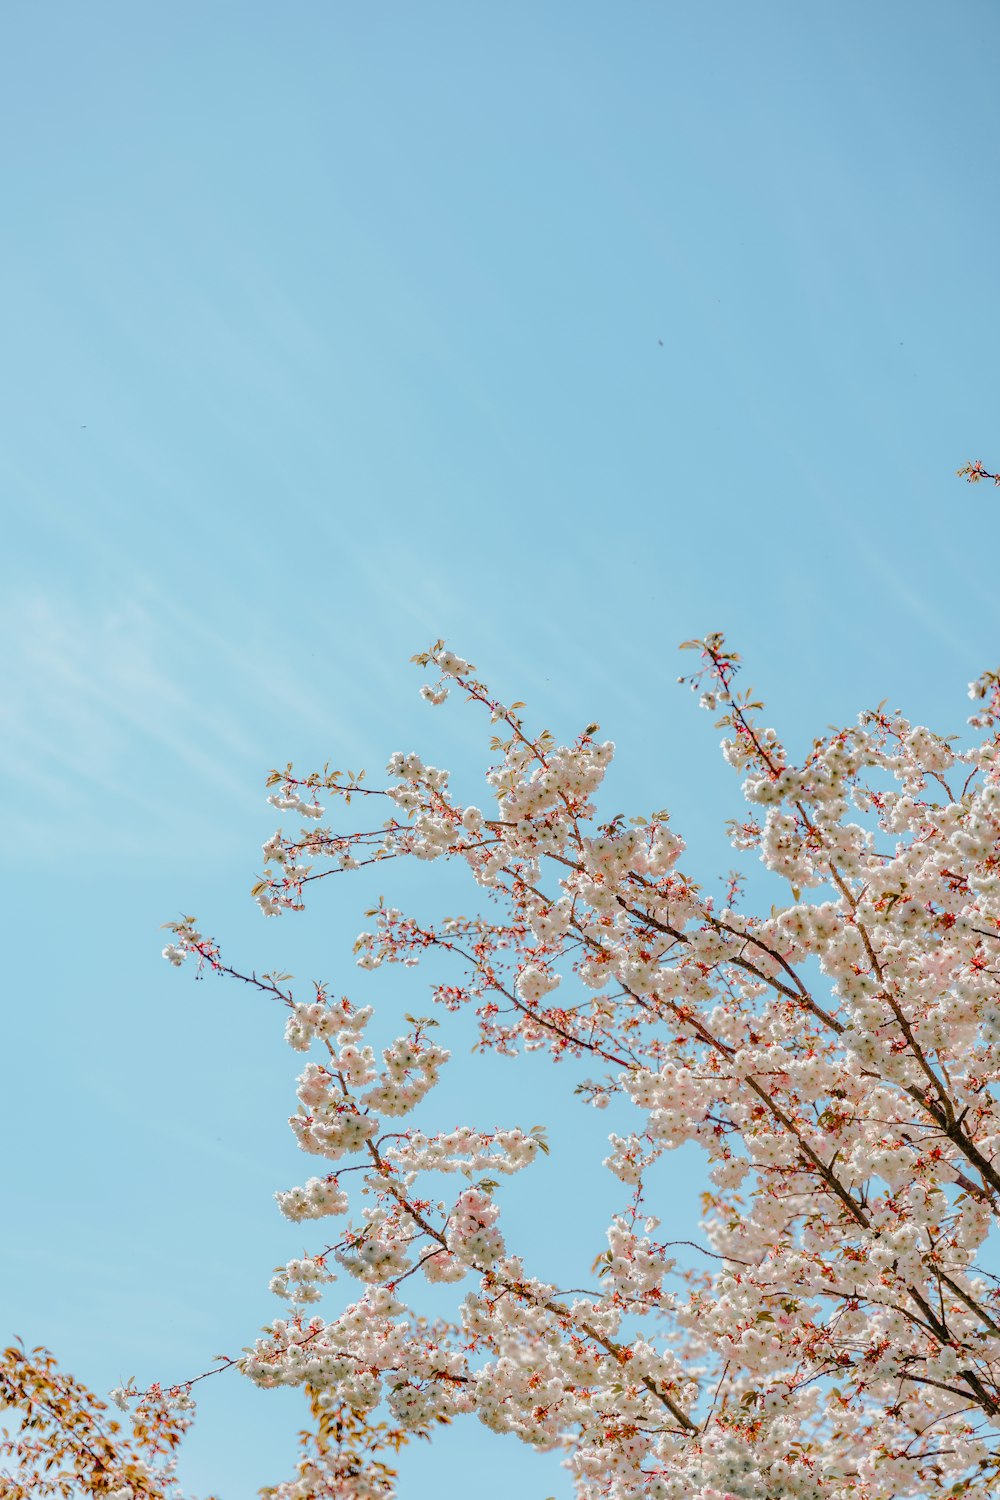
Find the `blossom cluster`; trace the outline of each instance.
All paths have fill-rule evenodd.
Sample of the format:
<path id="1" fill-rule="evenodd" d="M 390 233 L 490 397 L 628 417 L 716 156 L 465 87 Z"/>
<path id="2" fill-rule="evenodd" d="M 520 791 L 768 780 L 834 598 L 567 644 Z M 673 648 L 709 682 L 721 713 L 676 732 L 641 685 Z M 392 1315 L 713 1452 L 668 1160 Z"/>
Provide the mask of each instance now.
<path id="1" fill-rule="evenodd" d="M 423 1105 L 449 1055 L 421 1019 L 377 1055 L 365 1039 L 374 1011 L 331 999 L 322 985 L 302 1001 L 276 977 L 238 974 L 189 920 L 176 924 L 165 957 L 235 974 L 286 1004 L 289 1045 L 322 1054 L 302 1071 L 292 1128 L 302 1149 L 339 1163 L 335 1172 L 277 1196 L 289 1219 L 349 1216 L 338 1244 L 280 1269 L 273 1288 L 296 1305 L 325 1303 L 328 1253 L 364 1290 L 343 1312 L 275 1320 L 241 1364 L 259 1385 L 297 1384 L 362 1416 L 384 1405 L 401 1432 L 424 1433 L 467 1414 L 538 1449 L 561 1449 L 582 1500 L 873 1500 L 993 1492 L 1000 1477 L 1000 1289 L 982 1262 L 1000 1212 L 1000 712 L 996 673 L 974 683 L 976 742 L 965 745 L 882 707 L 820 737 L 795 761 L 750 694 L 737 692 L 738 659 L 719 634 L 687 645 L 699 655 L 688 681 L 724 733 L 721 753 L 740 777 L 747 810 L 729 826 L 737 855 L 758 854 L 769 899 L 750 910 L 738 874 L 717 902 L 683 871 L 685 845 L 666 810 L 603 820 L 597 803 L 615 748 L 591 724 L 568 745 L 534 732 L 440 641 L 416 660 L 438 673 L 423 695 L 437 705 L 457 689 L 486 713 L 493 733 L 485 796 L 467 805 L 451 791 L 451 777 L 413 752 L 393 754 L 384 788 L 352 773 L 272 773 L 275 806 L 318 823 L 321 798 L 344 810 L 355 798 L 386 815 L 360 828 L 315 826 L 273 836 L 255 898 L 270 915 L 304 907 L 311 881 L 388 859 L 457 860 L 490 912 L 426 923 L 382 902 L 354 948 L 361 969 L 432 963 L 442 1010 L 474 1009 L 481 1046 L 511 1056 L 541 1049 L 589 1069 L 577 1092 L 598 1107 L 619 1106 L 606 1163 L 622 1194 L 588 1292 L 566 1295 L 506 1246 L 499 1180 L 536 1160 L 545 1136 L 517 1125 L 385 1128 Z M 703 1151 L 710 1184 L 694 1258 L 657 1239 L 647 1206 L 650 1166 L 684 1145 Z M 400 1298 L 408 1277 L 444 1288 L 463 1282 L 463 1301 L 432 1323 Z M 467 1179 L 454 1199 L 439 1198 L 438 1173 Z M 362 1210 L 352 1219 L 347 1157 Z M 363 1469 L 344 1496 L 367 1497 Z"/>

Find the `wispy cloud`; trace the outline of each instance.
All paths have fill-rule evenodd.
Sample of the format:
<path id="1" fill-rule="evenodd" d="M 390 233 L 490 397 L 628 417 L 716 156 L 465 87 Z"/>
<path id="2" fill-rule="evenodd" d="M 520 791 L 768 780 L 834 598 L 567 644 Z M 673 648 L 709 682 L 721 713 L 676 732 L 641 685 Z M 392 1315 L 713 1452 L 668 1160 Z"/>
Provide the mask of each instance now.
<path id="1" fill-rule="evenodd" d="M 233 812 L 259 807 L 260 746 L 248 729 L 240 701 L 251 706 L 256 680 L 250 662 L 229 663 L 224 707 L 212 694 L 211 674 L 198 670 L 207 653 L 193 622 L 168 613 L 138 591 L 133 597 L 107 605 L 92 605 L 42 594 L 10 596 L 0 609 L 0 624 L 6 645 L 0 683 L 5 724 L 0 751 L 0 767 L 14 802 L 12 841 L 22 853 L 56 841 L 63 850 L 161 855 L 205 844 L 208 811 L 223 804 Z M 304 692 L 294 702 L 299 712 L 307 705 Z"/>

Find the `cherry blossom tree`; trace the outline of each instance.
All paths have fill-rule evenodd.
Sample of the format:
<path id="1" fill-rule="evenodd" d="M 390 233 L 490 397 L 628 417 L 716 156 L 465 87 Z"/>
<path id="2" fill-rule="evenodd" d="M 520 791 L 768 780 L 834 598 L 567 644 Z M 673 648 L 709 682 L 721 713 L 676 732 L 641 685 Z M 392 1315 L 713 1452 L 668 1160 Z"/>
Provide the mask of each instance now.
<path id="1" fill-rule="evenodd" d="M 687 681 L 724 732 L 722 755 L 741 779 L 748 811 L 728 829 L 737 852 L 760 858 L 780 899 L 766 911 L 749 910 L 739 874 L 716 901 L 684 873 L 685 842 L 666 811 L 601 818 L 600 788 L 615 749 L 592 724 L 565 745 L 495 697 L 470 664 L 439 642 L 415 659 L 432 677 L 422 694 L 433 705 L 456 693 L 485 718 L 495 760 L 478 805 L 454 792 L 450 776 L 413 753 L 391 755 L 384 785 L 341 770 L 271 772 L 270 801 L 287 821 L 264 846 L 265 870 L 253 893 L 265 916 L 302 911 L 329 876 L 402 859 L 464 866 L 477 913 L 427 923 L 381 901 L 354 946 L 360 967 L 431 965 L 438 1018 L 418 1018 L 378 1057 L 366 1038 L 372 1007 L 238 965 L 188 917 L 174 924 L 165 958 L 243 981 L 285 1008 L 287 1044 L 305 1056 L 291 1128 L 318 1172 L 276 1197 L 287 1219 L 338 1223 L 270 1283 L 289 1307 L 234 1364 L 260 1387 L 302 1386 L 321 1425 L 296 1475 L 270 1496 L 386 1500 L 394 1478 L 378 1451 L 466 1416 L 565 1460 L 581 1500 L 889 1500 L 889 1496 L 986 1495 L 1000 1482 L 1000 1286 L 981 1260 L 1000 1205 L 1000 677 L 989 672 L 972 685 L 974 744 L 931 731 L 882 706 L 819 738 L 797 763 L 751 693 L 738 691 L 739 658 L 719 634 L 684 644 L 696 657 Z M 583 1102 L 628 1112 L 602 1166 L 620 1182 L 620 1201 L 586 1290 L 564 1292 L 555 1266 L 535 1264 L 504 1237 L 502 1181 L 547 1151 L 544 1133 L 513 1119 L 489 1130 L 478 1120 L 441 1133 L 420 1129 L 420 1107 L 448 1064 L 448 1015 L 473 1007 L 482 1046 L 513 1058 L 534 1050 L 583 1061 Z M 688 1142 L 706 1153 L 703 1242 L 688 1259 L 660 1236 L 651 1165 Z M 422 1280 L 453 1294 L 449 1315 L 429 1321 L 406 1296 Z M 360 1284 L 331 1308 L 337 1271 Z"/>

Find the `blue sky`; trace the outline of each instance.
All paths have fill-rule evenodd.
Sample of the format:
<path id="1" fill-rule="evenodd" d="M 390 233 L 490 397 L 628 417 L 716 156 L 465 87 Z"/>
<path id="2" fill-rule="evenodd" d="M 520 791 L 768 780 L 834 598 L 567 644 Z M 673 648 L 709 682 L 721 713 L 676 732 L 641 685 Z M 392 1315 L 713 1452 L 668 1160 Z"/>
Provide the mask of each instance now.
<path id="1" fill-rule="evenodd" d="M 193 911 L 237 959 L 319 977 L 392 1009 L 420 1004 L 429 974 L 398 983 L 353 973 L 348 947 L 374 888 L 344 884 L 302 920 L 262 923 L 247 895 L 274 818 L 261 789 L 272 763 L 382 765 L 392 749 L 418 747 L 475 784 L 487 757 L 483 725 L 457 705 L 428 711 L 407 658 L 440 634 L 560 735 L 597 717 L 619 746 L 609 812 L 669 805 L 705 879 L 731 864 L 721 827 L 739 801 L 709 725 L 676 682 L 680 638 L 725 628 L 793 744 L 886 697 L 941 729 L 962 729 L 967 681 L 1000 659 L 994 492 L 953 478 L 968 457 L 998 464 L 996 242 L 1000 109 L 983 66 L 1000 44 L 1000 17 L 992 3 L 441 4 L 117 4 L 8 6 L 0 22 L 3 588 L 3 707 L 6 1200 L 0 1325 L 55 1349 L 90 1384 L 188 1377 L 241 1346 L 277 1308 L 265 1288 L 272 1265 L 303 1248 L 270 1196 L 310 1173 L 286 1130 L 297 1058 L 280 1046 L 281 1018 L 249 996 L 166 970 L 159 923 Z M 550 1126 L 555 1155 L 509 1191 L 510 1215 L 539 1271 L 593 1259 L 612 1185 L 580 1194 L 608 1122 L 572 1103 L 570 1073 L 474 1062 L 460 1033 L 441 1116 Z M 209 1382 L 181 1470 L 192 1489 L 238 1500 L 288 1472 L 300 1405 L 233 1379 Z M 559 1469 L 470 1425 L 404 1457 L 405 1496 L 463 1493 L 472 1464 L 485 1499 L 569 1493 Z M 681 1161 L 663 1192 L 679 1228 L 689 1227 L 697 1179 Z M 380 880 L 387 896 L 434 902 L 423 873 Z"/>

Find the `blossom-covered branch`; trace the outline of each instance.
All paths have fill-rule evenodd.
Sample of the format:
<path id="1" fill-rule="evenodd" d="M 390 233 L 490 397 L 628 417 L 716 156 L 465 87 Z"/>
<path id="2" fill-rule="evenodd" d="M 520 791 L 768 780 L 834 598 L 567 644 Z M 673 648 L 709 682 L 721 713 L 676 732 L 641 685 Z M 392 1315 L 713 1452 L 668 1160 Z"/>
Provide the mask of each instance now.
<path id="1" fill-rule="evenodd" d="M 632 1123 L 610 1137 L 605 1167 L 621 1182 L 621 1201 L 594 1264 L 595 1288 L 560 1294 L 559 1267 L 531 1264 L 502 1232 L 502 1178 L 528 1167 L 547 1146 L 541 1128 L 473 1121 L 434 1134 L 411 1120 L 450 1062 L 437 1019 L 419 1017 L 378 1056 L 366 1038 L 372 1009 L 232 965 L 190 917 L 176 923 L 164 956 L 243 980 L 286 1008 L 286 1041 L 307 1054 L 291 1129 L 324 1171 L 277 1196 L 282 1212 L 295 1222 L 343 1217 L 344 1228 L 275 1273 L 271 1288 L 291 1306 L 238 1361 L 258 1385 L 303 1385 L 315 1410 L 346 1413 L 367 1432 L 382 1410 L 396 1445 L 468 1414 L 539 1449 L 561 1449 L 582 1500 L 866 1500 L 993 1491 L 1000 1474 L 1000 1290 L 979 1262 L 1000 1212 L 1000 676 L 989 672 L 971 686 L 978 740 L 965 746 L 882 706 L 817 739 L 796 763 L 753 693 L 739 691 L 740 658 L 717 633 L 685 644 L 697 657 L 687 681 L 723 732 L 722 754 L 741 778 L 748 811 L 729 825 L 735 850 L 760 856 L 774 901 L 750 911 L 737 873 L 718 903 L 682 870 L 685 845 L 666 810 L 607 818 L 598 799 L 615 748 L 592 723 L 567 744 L 533 729 L 440 640 L 415 660 L 433 675 L 422 696 L 439 706 L 455 691 L 487 718 L 494 761 L 478 802 L 458 796 L 448 774 L 412 752 L 392 755 L 384 785 L 352 772 L 271 772 L 271 803 L 307 823 L 272 835 L 253 895 L 267 917 L 300 910 L 323 877 L 397 859 L 459 863 L 487 908 L 428 923 L 380 900 L 354 947 L 361 968 L 433 963 L 433 994 L 442 1015 L 474 1007 L 481 1048 L 575 1059 L 591 1072 L 576 1091 L 597 1109 L 616 1099 Z M 690 1142 L 706 1153 L 705 1261 L 680 1265 L 659 1230 L 648 1170 L 666 1154 Z M 375 1468 L 377 1441 L 347 1461 L 330 1459 L 280 1495 L 386 1496 L 392 1478 Z M 465 1290 L 448 1315 L 431 1321 L 405 1299 L 420 1281 Z M 362 1285 L 340 1312 L 321 1312 L 338 1270 Z M 349 820 L 350 803 L 380 811 L 362 827 Z"/>

